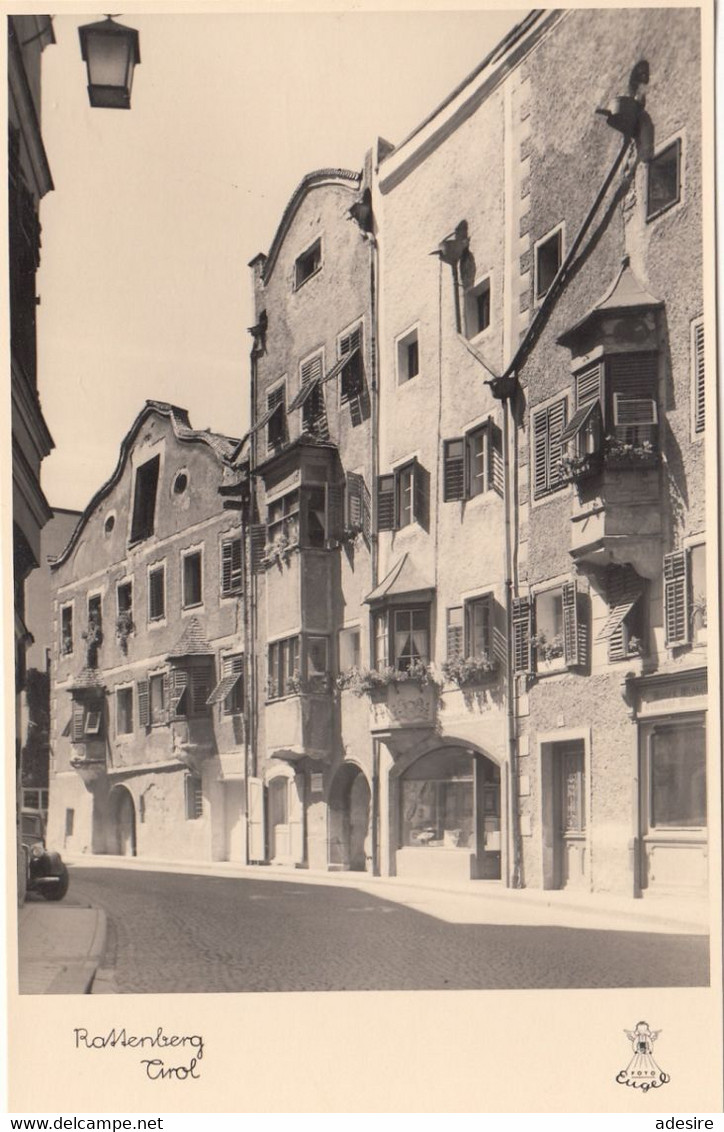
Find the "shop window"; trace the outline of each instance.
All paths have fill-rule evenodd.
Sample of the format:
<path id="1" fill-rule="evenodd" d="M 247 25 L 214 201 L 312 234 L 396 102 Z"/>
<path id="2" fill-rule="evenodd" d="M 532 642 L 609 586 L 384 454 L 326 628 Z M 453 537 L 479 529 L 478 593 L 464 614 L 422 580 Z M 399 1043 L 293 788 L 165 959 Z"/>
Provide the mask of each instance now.
<path id="1" fill-rule="evenodd" d="M 614 662 L 628 657 L 643 655 L 645 651 L 645 580 L 628 564 L 623 566 L 613 565 L 608 568 L 606 576 L 606 593 L 609 606 L 609 615 L 597 639 L 608 641 L 608 660 Z"/>
<path id="2" fill-rule="evenodd" d="M 534 498 L 540 498 L 557 490 L 564 485 L 561 467 L 561 458 L 563 453 L 562 434 L 567 421 L 568 411 L 567 399 L 564 397 L 545 407 L 532 411 L 533 455 L 533 490 Z"/>
<path id="3" fill-rule="evenodd" d="M 116 730 L 118 735 L 123 735 L 130 734 L 134 731 L 133 716 L 133 687 L 116 689 Z"/>
<path id="4" fill-rule="evenodd" d="M 149 570 L 148 577 L 148 615 L 149 621 L 156 621 L 165 619 L 165 568 L 163 564 Z"/>
<path id="5" fill-rule="evenodd" d="M 466 336 L 470 339 L 485 331 L 490 326 L 491 316 L 491 292 L 490 279 L 485 279 L 465 292 L 464 308 L 465 312 L 465 328 Z"/>
<path id="6" fill-rule="evenodd" d="M 300 640 L 297 635 L 286 639 L 270 643 L 268 647 L 268 681 L 267 696 L 269 700 L 296 693 L 300 690 L 301 681 L 300 658 Z"/>
<path id="7" fill-rule="evenodd" d="M 61 655 L 72 655 L 73 651 L 73 606 L 71 604 L 61 607 Z"/>
<path id="8" fill-rule="evenodd" d="M 160 466 L 160 456 L 157 455 L 138 467 L 136 471 L 132 522 L 130 539 L 133 543 L 150 537 L 154 532 L 155 520 L 156 500 Z"/>
<path id="9" fill-rule="evenodd" d="M 359 627 L 351 627 L 340 631 L 338 640 L 339 660 L 339 672 L 347 672 L 353 669 L 359 669 L 361 665 L 361 632 Z"/>
<path id="10" fill-rule="evenodd" d="M 241 593 L 242 587 L 242 541 L 240 537 L 221 540 L 221 596 L 228 596 Z"/>
<path id="11" fill-rule="evenodd" d="M 184 782 L 185 790 L 185 812 L 186 820 L 199 820 L 203 815 L 203 797 L 202 782 L 199 777 L 191 775 L 187 775 Z"/>
<path id="12" fill-rule="evenodd" d="M 416 459 L 401 467 L 391 474 L 379 476 L 377 482 L 377 523 L 379 531 L 400 529 L 415 522 L 427 530 L 429 523 L 429 474 Z"/>
<path id="13" fill-rule="evenodd" d="M 203 598 L 202 573 L 202 551 L 196 551 L 182 556 L 182 602 L 185 609 L 202 604 Z"/>
<path id="14" fill-rule="evenodd" d="M 706 406 L 705 401 L 706 391 L 704 342 L 704 324 L 703 319 L 698 319 L 692 324 L 691 339 L 691 366 L 692 414 L 693 430 L 695 434 L 703 433 L 705 429 Z"/>
<path id="15" fill-rule="evenodd" d="M 473 756 L 465 752 L 453 753 L 446 751 L 427 755 L 418 760 L 405 772 L 400 781 L 400 847 L 475 848 L 475 797 Z"/>
<path id="16" fill-rule="evenodd" d="M 295 289 L 300 288 L 304 283 L 321 269 L 322 263 L 322 249 L 321 238 L 319 238 L 304 252 L 298 257 L 295 263 L 295 271 L 294 275 L 295 283 Z"/>
<path id="17" fill-rule="evenodd" d="M 650 827 L 662 829 L 686 829 L 707 827 L 706 799 L 706 747 L 704 726 L 700 723 L 655 727 L 650 738 Z"/>
<path id="18" fill-rule="evenodd" d="M 397 364 L 398 384 L 403 384 L 419 375 L 419 347 L 418 330 L 415 328 L 397 340 Z"/>
<path id="19" fill-rule="evenodd" d="M 353 330 L 341 336 L 338 341 L 338 351 L 340 360 L 348 358 L 341 370 L 340 389 L 340 403 L 347 403 L 359 397 L 362 392 L 364 382 L 362 348 L 362 325 L 358 324 Z"/>
<path id="20" fill-rule="evenodd" d="M 541 240 L 535 247 L 535 294 L 537 299 L 543 298 L 549 290 L 560 268 L 562 261 L 563 233 L 560 227 L 555 232 Z"/>
<path id="21" fill-rule="evenodd" d="M 681 139 L 676 139 L 673 143 L 669 144 L 648 163 L 647 194 L 647 219 L 652 219 L 679 201 L 681 193 Z"/>
<path id="22" fill-rule="evenodd" d="M 380 611 L 374 615 L 374 628 L 373 637 L 375 649 L 374 664 L 379 669 L 391 666 L 401 671 L 407 671 L 413 665 L 428 665 L 430 658 L 430 606 L 416 608 L 406 607 Z"/>
<path id="23" fill-rule="evenodd" d="M 499 494 L 503 495 L 503 463 L 501 430 L 491 421 L 467 433 L 464 437 L 444 441 L 443 454 L 443 500 L 448 501 L 467 499 L 494 490 Z"/>

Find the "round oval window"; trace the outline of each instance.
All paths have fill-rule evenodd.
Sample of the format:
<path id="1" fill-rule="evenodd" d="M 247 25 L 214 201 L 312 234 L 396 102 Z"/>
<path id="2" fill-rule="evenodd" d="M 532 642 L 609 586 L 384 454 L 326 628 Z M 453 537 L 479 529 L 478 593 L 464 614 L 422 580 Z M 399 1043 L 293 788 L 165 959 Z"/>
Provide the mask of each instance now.
<path id="1" fill-rule="evenodd" d="M 104 526 L 104 530 L 107 535 L 111 533 L 114 528 L 115 524 L 115 516 L 111 514 L 106 518 Z"/>
<path id="2" fill-rule="evenodd" d="M 175 478 L 173 485 L 173 490 L 175 494 L 180 495 L 185 491 L 188 485 L 188 475 L 184 472 L 179 472 Z"/>

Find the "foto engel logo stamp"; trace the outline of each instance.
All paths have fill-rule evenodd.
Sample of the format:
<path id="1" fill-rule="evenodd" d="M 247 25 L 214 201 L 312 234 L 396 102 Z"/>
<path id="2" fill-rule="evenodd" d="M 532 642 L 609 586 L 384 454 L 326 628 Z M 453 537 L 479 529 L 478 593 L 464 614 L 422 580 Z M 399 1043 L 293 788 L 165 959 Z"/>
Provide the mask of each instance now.
<path id="1" fill-rule="evenodd" d="M 662 1030 L 652 1031 L 646 1021 L 639 1021 L 633 1031 L 624 1030 L 633 1048 L 634 1055 L 625 1069 L 620 1070 L 616 1077 L 618 1083 L 631 1087 L 640 1089 L 644 1092 L 662 1086 L 670 1081 L 670 1076 L 660 1069 L 653 1057 L 653 1045 Z"/>

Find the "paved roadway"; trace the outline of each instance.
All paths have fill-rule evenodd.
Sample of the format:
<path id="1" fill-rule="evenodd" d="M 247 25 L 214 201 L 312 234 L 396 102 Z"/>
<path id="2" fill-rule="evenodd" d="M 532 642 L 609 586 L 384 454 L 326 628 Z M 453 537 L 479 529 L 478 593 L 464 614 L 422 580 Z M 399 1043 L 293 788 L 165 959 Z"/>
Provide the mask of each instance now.
<path id="1" fill-rule="evenodd" d="M 708 984 L 708 938 L 703 936 L 578 929 L 564 927 L 450 923 L 397 903 L 351 888 L 317 884 L 74 867 L 69 900 L 103 907 L 109 918 L 108 944 L 103 964 L 119 993 L 452 989 L 567 988 L 641 986 L 696 986 Z"/>

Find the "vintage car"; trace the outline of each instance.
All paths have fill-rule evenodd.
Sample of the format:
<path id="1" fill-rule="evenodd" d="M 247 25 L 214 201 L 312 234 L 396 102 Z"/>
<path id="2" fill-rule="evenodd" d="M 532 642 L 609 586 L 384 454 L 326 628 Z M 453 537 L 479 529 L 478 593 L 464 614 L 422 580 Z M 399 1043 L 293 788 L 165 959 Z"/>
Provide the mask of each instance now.
<path id="1" fill-rule="evenodd" d="M 62 900 L 68 891 L 69 879 L 68 871 L 61 858 L 59 853 L 48 850 L 45 845 L 44 826 L 42 815 L 38 813 L 22 812 L 21 817 L 21 838 L 26 860 L 26 892 L 39 892 L 46 900 Z"/>

